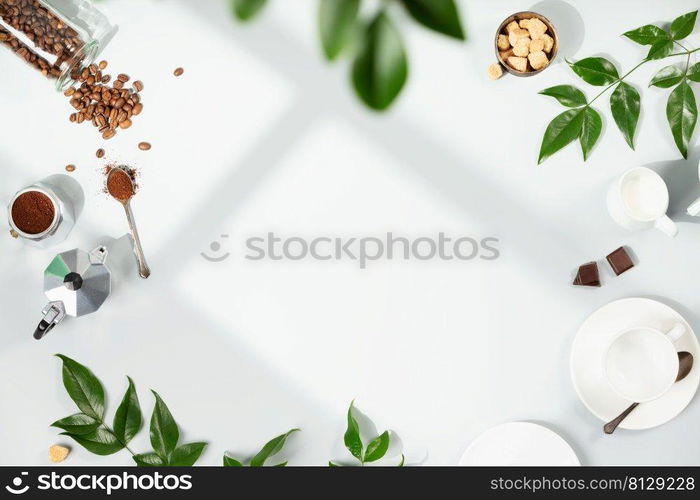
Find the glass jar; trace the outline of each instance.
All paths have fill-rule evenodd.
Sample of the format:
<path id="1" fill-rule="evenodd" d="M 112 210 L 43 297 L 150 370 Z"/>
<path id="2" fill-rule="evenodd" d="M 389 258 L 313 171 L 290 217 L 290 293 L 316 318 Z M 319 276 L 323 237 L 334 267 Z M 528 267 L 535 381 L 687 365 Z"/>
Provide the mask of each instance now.
<path id="1" fill-rule="evenodd" d="M 0 0 L 0 45 L 7 47 L 48 78 L 55 79 L 57 90 L 62 91 L 72 85 L 80 72 L 94 62 L 100 53 L 113 37 L 117 30 L 101 12 L 97 10 L 91 0 Z"/>

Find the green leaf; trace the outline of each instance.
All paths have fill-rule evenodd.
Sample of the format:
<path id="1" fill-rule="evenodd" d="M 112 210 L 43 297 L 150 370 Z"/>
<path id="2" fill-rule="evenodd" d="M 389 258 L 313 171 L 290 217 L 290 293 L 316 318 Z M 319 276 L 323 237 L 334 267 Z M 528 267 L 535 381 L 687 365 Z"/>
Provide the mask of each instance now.
<path id="1" fill-rule="evenodd" d="M 288 463 L 287 461 L 280 463 L 273 466 L 274 467 L 286 467 Z"/>
<path id="2" fill-rule="evenodd" d="M 380 459 L 385 455 L 387 451 L 389 446 L 390 440 L 389 432 L 386 431 L 370 442 L 367 446 L 366 452 L 365 453 L 364 462 L 373 462 Z"/>
<path id="3" fill-rule="evenodd" d="M 106 428 L 102 427 L 90 433 L 79 435 L 66 432 L 60 434 L 68 436 L 92 453 L 103 456 L 113 454 L 123 449 L 124 445 L 118 441 L 115 435 Z"/>
<path id="4" fill-rule="evenodd" d="M 363 460 L 363 444 L 360 436 L 359 425 L 357 421 L 352 414 L 352 412 L 354 405 L 354 400 L 350 405 L 347 416 L 348 423 L 346 431 L 344 435 L 344 443 L 346 447 L 352 455 L 362 462 Z"/>
<path id="5" fill-rule="evenodd" d="M 367 27 L 363 46 L 353 63 L 352 72 L 352 80 L 355 91 L 362 101 L 371 108 L 377 110 L 385 110 L 390 106 L 402 90 L 407 79 L 408 71 L 408 63 L 401 38 L 390 18 L 384 12 L 380 12 Z"/>
<path id="6" fill-rule="evenodd" d="M 669 39 L 669 35 L 664 30 L 657 26 L 649 24 L 627 32 L 622 35 L 641 45 L 652 45 L 657 42 Z"/>
<path id="7" fill-rule="evenodd" d="M 230 0 L 233 11 L 237 18 L 242 21 L 248 21 L 255 17 L 262 9 L 266 4 L 267 0 Z"/>
<path id="8" fill-rule="evenodd" d="M 680 82 L 683 78 L 684 74 L 679 67 L 672 65 L 660 69 L 652 79 L 649 86 L 654 86 L 662 88 L 669 88 Z"/>
<path id="9" fill-rule="evenodd" d="M 62 429 L 73 435 L 79 435 L 88 434 L 95 431 L 100 425 L 98 421 L 91 417 L 82 413 L 76 413 L 76 414 L 60 419 L 50 425 Z"/>
<path id="10" fill-rule="evenodd" d="M 55 354 L 63 361 L 62 376 L 64 386 L 69 395 L 83 413 L 100 421 L 102 420 L 104 413 L 104 391 L 101 383 L 90 370 L 86 367 L 66 356 L 59 354 Z"/>
<path id="11" fill-rule="evenodd" d="M 666 41 L 660 41 L 653 44 L 650 49 L 647 55 L 647 59 L 652 60 L 663 58 L 671 54 L 674 45 L 672 41 L 668 40 Z"/>
<path id="12" fill-rule="evenodd" d="M 684 158 L 688 159 L 688 147 L 695 127 L 697 122 L 697 108 L 695 96 L 693 90 L 688 83 L 683 82 L 672 91 L 669 97 L 666 110 L 667 119 L 677 146 Z"/>
<path id="13" fill-rule="evenodd" d="M 457 6 L 453 0 L 401 0 L 403 4 L 411 16 L 418 22 L 428 28 L 457 39 L 461 40 L 465 39 L 464 31 L 462 27 Z"/>
<path id="14" fill-rule="evenodd" d="M 119 406 L 116 411 L 113 424 L 114 433 L 120 441 L 126 444 L 138 433 L 142 425 L 142 414 L 137 394 L 132 379 L 128 376 L 128 388 Z"/>
<path id="15" fill-rule="evenodd" d="M 639 92 L 632 86 L 624 82 L 620 82 L 610 97 L 610 104 L 613 117 L 618 127 L 629 146 L 634 150 L 634 138 L 640 114 L 641 104 L 641 98 Z"/>
<path id="16" fill-rule="evenodd" d="M 243 467 L 243 464 L 237 460 L 233 458 L 226 455 L 224 455 L 223 458 L 223 466 L 228 467 Z"/>
<path id="17" fill-rule="evenodd" d="M 583 113 L 583 122 L 579 139 L 583 155 L 584 161 L 587 160 L 590 152 L 598 140 L 602 130 L 602 119 L 599 113 L 592 108 L 586 107 Z"/>
<path id="18" fill-rule="evenodd" d="M 613 63 L 602 57 L 590 57 L 578 61 L 571 65 L 572 70 L 581 78 L 586 82 L 595 86 L 601 86 L 613 83 L 619 78 L 618 72 Z"/>
<path id="19" fill-rule="evenodd" d="M 579 137 L 583 122 L 583 108 L 568 110 L 554 118 L 548 126 L 545 132 L 539 153 L 538 164 L 540 164 L 546 159 Z"/>
<path id="20" fill-rule="evenodd" d="M 329 467 L 342 467 L 342 466 L 331 461 L 329 461 L 328 464 Z"/>
<path id="21" fill-rule="evenodd" d="M 687 78 L 695 82 L 700 82 L 700 62 L 698 62 L 691 66 L 688 70 L 687 74 Z"/>
<path id="22" fill-rule="evenodd" d="M 162 458 L 154 452 L 148 452 L 150 453 L 138 454 L 132 457 L 138 466 L 143 467 L 165 466 L 166 465 Z"/>
<path id="23" fill-rule="evenodd" d="M 402 453 L 401 458 L 399 464 L 396 466 L 400 467 L 404 467 L 405 463 L 405 457 Z"/>
<path id="24" fill-rule="evenodd" d="M 569 107 L 579 107 L 587 104 L 587 100 L 586 97 L 582 91 L 575 87 L 570 85 L 559 85 L 545 89 L 539 92 L 539 94 L 553 97 L 559 101 L 563 105 Z"/>
<path id="25" fill-rule="evenodd" d="M 268 458 L 280 452 L 289 436 L 293 433 L 299 431 L 299 429 L 292 429 L 292 430 L 273 439 L 266 443 L 262 449 L 252 458 L 250 465 L 252 467 L 259 467 L 263 466 Z"/>
<path id="26" fill-rule="evenodd" d="M 179 446 L 171 453 L 168 465 L 173 466 L 193 466 L 199 458 L 207 444 L 203 442 L 193 442 L 195 443 L 190 443 Z"/>
<path id="27" fill-rule="evenodd" d="M 321 39 L 325 55 L 328 60 L 334 60 L 347 46 L 356 24 L 360 5 L 360 0 L 321 0 L 319 7 L 319 23 Z"/>
<path id="28" fill-rule="evenodd" d="M 670 29 L 670 33 L 673 40 L 680 40 L 685 38 L 690 35 L 694 28 L 698 12 L 697 10 L 678 17 L 672 23 Z"/>
<path id="29" fill-rule="evenodd" d="M 150 426 L 150 438 L 151 444 L 154 450 L 166 463 L 175 448 L 179 439 L 179 432 L 178 427 L 167 406 L 156 392 L 152 391 L 156 399 L 155 405 L 151 419 Z"/>

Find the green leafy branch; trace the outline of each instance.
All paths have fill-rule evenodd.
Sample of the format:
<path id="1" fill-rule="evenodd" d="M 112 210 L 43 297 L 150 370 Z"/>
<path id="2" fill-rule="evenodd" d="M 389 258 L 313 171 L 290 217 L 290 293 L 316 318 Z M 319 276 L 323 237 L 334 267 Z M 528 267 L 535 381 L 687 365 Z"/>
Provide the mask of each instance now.
<path id="1" fill-rule="evenodd" d="M 264 466 L 267 460 L 271 457 L 279 453 L 283 448 L 287 440 L 291 434 L 300 430 L 301 429 L 292 429 L 286 433 L 276 437 L 265 444 L 261 450 L 250 460 L 250 467 L 260 467 Z M 223 455 L 223 465 L 229 467 L 243 467 L 243 463 L 227 454 Z M 287 461 L 275 465 L 275 467 L 282 467 L 286 466 L 288 462 Z"/>
<path id="2" fill-rule="evenodd" d="M 362 102 L 373 110 L 382 111 L 388 109 L 402 91 L 408 78 L 409 66 L 406 52 L 402 38 L 389 9 L 391 3 L 400 3 L 409 16 L 424 27 L 458 40 L 465 40 L 465 35 L 455 0 L 382 0 L 379 8 L 366 19 L 361 18 L 362 0 L 320 0 L 318 18 L 320 38 L 323 51 L 327 61 L 334 61 L 347 54 L 352 58 L 351 71 L 351 81 L 355 92 Z M 250 20 L 261 11 L 267 0 L 230 0 L 234 14 L 242 21 Z"/>
<path id="3" fill-rule="evenodd" d="M 353 457 L 357 459 L 361 466 L 379 460 L 385 456 L 390 444 L 390 435 L 389 431 L 385 431 L 381 434 L 373 439 L 365 446 L 361 437 L 359 423 L 353 414 L 354 406 L 354 400 L 349 407 L 347 415 L 347 429 L 344 435 L 344 442 L 346 447 Z M 335 462 L 329 461 L 329 467 L 338 467 L 342 465 Z M 404 466 L 404 457 L 402 454 L 399 466 Z"/>
<path id="4" fill-rule="evenodd" d="M 115 413 L 111 428 L 105 421 L 105 395 L 103 387 L 98 378 L 86 367 L 66 356 L 57 354 L 63 363 L 62 368 L 63 384 L 68 394 L 77 406 L 80 412 L 54 422 L 51 426 L 63 429 L 62 435 L 68 436 L 92 453 L 99 455 L 110 455 L 126 449 L 138 466 L 191 466 L 197 461 L 207 444 L 203 442 L 188 443 L 178 446 L 179 438 L 179 429 L 167 406 L 156 392 L 152 391 L 155 398 L 155 404 L 150 423 L 150 440 L 154 451 L 136 455 L 127 445 L 141 429 L 143 421 L 139 400 L 133 381 L 128 377 L 128 386 L 125 394 Z"/>
<path id="5" fill-rule="evenodd" d="M 650 24 L 622 34 L 639 45 L 650 46 L 647 57 L 621 77 L 613 63 L 603 57 L 590 57 L 569 64 L 574 73 L 588 84 L 604 88 L 589 101 L 581 90 L 571 85 L 561 85 L 542 90 L 540 94 L 553 97 L 568 109 L 553 119 L 546 129 L 539 152 L 538 163 L 542 162 L 578 138 L 585 161 L 602 133 L 602 121 L 600 114 L 591 105 L 614 86 L 610 99 L 610 107 L 613 118 L 628 145 L 634 150 L 634 140 L 641 109 L 641 98 L 639 92 L 625 81 L 629 75 L 650 61 L 682 56 L 686 57 L 683 68 L 673 65 L 662 68 L 652 79 L 649 85 L 660 88 L 676 87 L 669 95 L 666 108 L 667 120 L 676 145 L 684 158 L 688 158 L 688 150 L 697 121 L 697 108 L 695 96 L 689 82 L 700 82 L 700 62 L 691 66 L 691 55 L 700 49 L 689 50 L 679 42 L 686 38 L 694 29 L 698 10 L 678 17 L 671 24 L 668 30 Z M 673 52 L 676 46 L 681 50 Z"/>
<path id="6" fill-rule="evenodd" d="M 127 449 L 137 466 L 193 466 L 199 458 L 207 445 L 204 441 L 179 445 L 180 435 L 178 426 L 167 406 L 158 393 L 153 391 L 155 403 L 150 422 L 150 441 L 153 451 L 137 454 L 129 448 L 129 443 L 139 432 L 144 424 L 139 400 L 133 379 L 127 377 L 128 387 L 115 413 L 111 427 L 105 422 L 105 392 L 102 384 L 89 368 L 62 354 L 56 354 L 62 361 L 62 378 L 65 389 L 80 411 L 74 414 L 56 421 L 50 425 L 62 429 L 61 435 L 68 436 L 91 453 L 105 456 Z M 378 461 L 386 455 L 392 438 L 388 430 L 373 439 L 365 446 L 360 435 L 360 426 L 354 415 L 354 402 L 351 402 L 347 415 L 348 427 L 344 437 L 345 446 L 361 465 Z M 249 462 L 250 467 L 263 467 L 271 457 L 281 452 L 291 435 L 300 430 L 295 428 L 268 441 Z M 229 467 L 242 467 L 244 462 L 225 453 L 223 457 L 223 465 Z M 278 467 L 287 465 L 286 461 L 274 465 Z M 399 466 L 404 466 L 404 458 L 402 454 Z M 330 461 L 329 466 L 341 466 Z"/>

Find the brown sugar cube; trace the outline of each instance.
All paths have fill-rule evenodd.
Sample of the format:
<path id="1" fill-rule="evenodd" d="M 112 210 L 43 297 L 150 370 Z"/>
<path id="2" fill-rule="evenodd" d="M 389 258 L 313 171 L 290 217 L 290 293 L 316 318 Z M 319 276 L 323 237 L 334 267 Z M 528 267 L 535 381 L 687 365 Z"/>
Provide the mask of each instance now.
<path id="1" fill-rule="evenodd" d="M 512 49 L 509 49 L 506 51 L 499 52 L 499 54 L 501 58 L 501 60 L 505 62 L 510 57 L 514 54 L 513 53 Z"/>
<path id="2" fill-rule="evenodd" d="M 489 77 L 491 80 L 495 80 L 499 79 L 502 75 L 503 74 L 503 70 L 500 64 L 498 63 L 494 63 L 488 67 L 488 73 Z"/>
<path id="3" fill-rule="evenodd" d="M 519 22 L 519 27 L 523 29 L 527 29 L 530 21 L 530 19 L 521 19 Z"/>
<path id="4" fill-rule="evenodd" d="M 531 39 L 536 40 L 534 39 L 539 39 L 543 37 L 547 30 L 547 25 L 537 18 L 532 18 L 528 24 L 527 30 Z"/>
<path id="5" fill-rule="evenodd" d="M 513 55 L 520 57 L 527 57 L 530 52 L 530 47 L 531 41 L 529 37 L 525 38 L 520 38 L 513 48 Z"/>
<path id="6" fill-rule="evenodd" d="M 505 29 L 508 34 L 517 29 L 520 29 L 520 27 L 516 21 L 512 21 L 507 25 Z"/>
<path id="7" fill-rule="evenodd" d="M 542 39 L 544 42 L 544 52 L 549 53 L 550 53 L 552 49 L 554 44 L 554 40 L 550 35 L 546 34 L 542 35 Z"/>
<path id="8" fill-rule="evenodd" d="M 532 40 L 529 45 L 529 48 L 530 52 L 534 52 L 543 51 L 544 49 L 545 43 L 543 39 L 538 39 L 536 40 Z"/>
<path id="9" fill-rule="evenodd" d="M 507 58 L 507 62 L 511 67 L 517 71 L 522 72 L 527 72 L 527 65 L 528 59 L 523 57 L 516 57 L 512 56 Z"/>
<path id="10" fill-rule="evenodd" d="M 537 52 L 532 52 L 528 55 L 528 59 L 533 69 L 536 70 L 542 69 L 548 65 L 549 61 L 546 55 L 542 50 Z"/>
<path id="11" fill-rule="evenodd" d="M 530 34 L 528 30 L 518 28 L 518 29 L 512 31 L 509 35 L 509 41 L 510 45 L 514 47 L 518 41 L 523 38 L 530 37 Z"/>
<path id="12" fill-rule="evenodd" d="M 58 445 L 52 445 L 48 451 L 49 459 L 54 463 L 58 463 L 64 461 L 67 457 L 70 452 L 70 449 L 64 446 Z"/>
<path id="13" fill-rule="evenodd" d="M 510 46 L 509 40 L 507 36 L 502 34 L 499 34 L 497 40 L 497 46 L 500 51 L 507 50 L 511 47 Z"/>

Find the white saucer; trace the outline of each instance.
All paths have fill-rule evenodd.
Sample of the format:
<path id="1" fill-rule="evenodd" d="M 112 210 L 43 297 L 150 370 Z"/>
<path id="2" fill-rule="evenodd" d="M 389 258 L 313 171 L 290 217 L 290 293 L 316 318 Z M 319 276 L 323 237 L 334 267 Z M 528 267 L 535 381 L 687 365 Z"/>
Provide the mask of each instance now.
<path id="1" fill-rule="evenodd" d="M 571 357 L 571 374 L 574 387 L 580 399 L 589 410 L 604 422 L 612 420 L 631 404 L 612 391 L 604 377 L 602 360 L 609 342 L 614 335 L 624 329 L 637 326 L 648 326 L 663 331 L 668 331 L 677 323 L 685 324 L 687 331 L 675 344 L 678 351 L 688 351 L 695 357 L 696 365 L 685 379 L 673 385 L 671 389 L 659 399 L 641 404 L 620 424 L 621 428 L 637 430 L 651 428 L 665 423 L 677 416 L 690 402 L 695 394 L 700 383 L 700 370 L 697 365 L 700 360 L 700 345 L 691 327 L 680 314 L 668 306 L 654 300 L 643 298 L 630 298 L 614 301 L 602 307 L 590 315 L 581 326 L 574 340 Z"/>
<path id="2" fill-rule="evenodd" d="M 464 466 L 578 466 L 580 463 L 575 453 L 565 440 L 554 432 L 540 425 L 527 422 L 511 422 L 494 427 L 479 435 L 469 446 L 458 463 Z"/>

